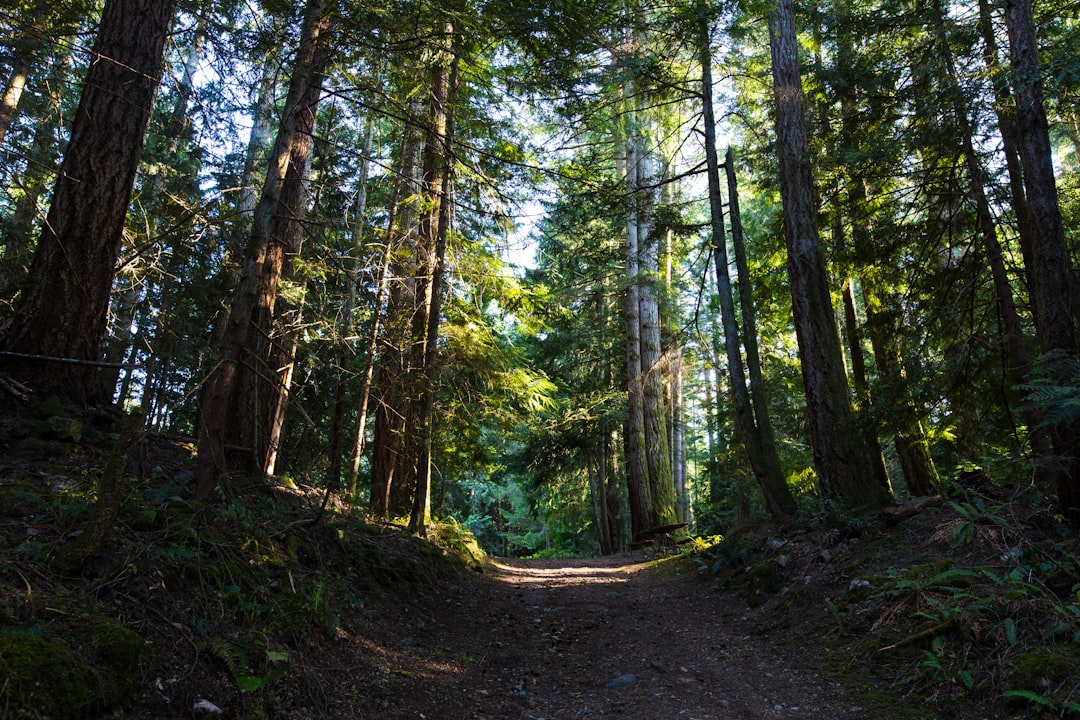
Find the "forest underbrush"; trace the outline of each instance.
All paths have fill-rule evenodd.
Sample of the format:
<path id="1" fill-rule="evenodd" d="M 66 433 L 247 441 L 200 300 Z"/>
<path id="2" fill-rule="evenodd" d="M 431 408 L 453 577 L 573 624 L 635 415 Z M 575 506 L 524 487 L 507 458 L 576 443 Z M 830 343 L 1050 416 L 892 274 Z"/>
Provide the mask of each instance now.
<path id="1" fill-rule="evenodd" d="M 0 718 L 180 717 L 339 717 L 327 708 L 350 703 L 349 695 L 370 694 L 363 665 L 339 652 L 347 638 L 362 638 L 372 666 L 379 663 L 379 642 L 403 628 L 418 627 L 439 610 L 445 588 L 464 584 L 463 576 L 483 569 L 483 555 L 470 536 L 452 522 L 432 527 L 430 540 L 419 540 L 398 526 L 373 524 L 335 500 L 317 524 L 322 491 L 286 482 L 226 503 L 204 504 L 189 500 L 193 446 L 163 437 L 146 438 L 129 459 L 116 521 L 101 549 L 76 570 L 65 558 L 94 521 L 100 478 L 119 439 L 116 418 L 73 418 L 48 411 L 5 420 L 3 428 L 4 461 L 0 465 Z"/>
<path id="2" fill-rule="evenodd" d="M 1074 717 L 1080 715 L 1080 540 L 1051 515 L 1043 496 L 1032 488 L 1018 490 L 995 486 L 984 478 L 978 486 L 949 485 L 943 497 L 921 498 L 872 518 L 825 519 L 788 528 L 755 521 L 735 526 L 720 543 L 697 557 L 700 570 L 714 580 L 716 590 L 739 593 L 747 604 L 744 618 L 751 632 L 783 644 L 792 653 L 834 675 L 861 698 L 871 717 L 953 718 L 982 717 Z M 985 715 L 970 714 L 980 707 Z"/>
<path id="3" fill-rule="evenodd" d="M 413 537 L 399 524 L 372 524 L 332 495 L 327 512 L 315 523 L 324 492 L 284 481 L 229 502 L 202 504 L 189 500 L 194 447 L 162 436 L 146 437 L 132 453 L 114 489 L 119 500 L 109 533 L 84 563 L 73 563 L 71 551 L 100 518 L 102 480 L 124 439 L 119 417 L 71 418 L 45 412 L 6 415 L 0 433 L 0 718 L 414 717 L 393 712 L 407 694 L 413 707 L 441 708 L 436 717 L 477 717 L 463 689 L 491 665 L 474 647 L 477 626 L 495 634 L 490 646 L 505 654 L 533 624 L 514 620 L 504 598 L 492 604 L 486 559 L 466 530 L 451 521 L 432 527 L 428 541 Z M 1054 718 L 1080 715 L 1080 541 L 1052 517 L 1042 496 L 1030 490 L 1020 495 L 988 483 L 975 487 L 951 486 L 944 497 L 923 499 L 871 518 L 814 518 L 783 527 L 761 519 L 734 526 L 718 544 L 692 543 L 683 555 L 656 561 L 656 574 L 698 575 L 697 592 L 709 596 L 733 631 L 776 647 L 781 655 L 842 684 L 870 718 Z"/>

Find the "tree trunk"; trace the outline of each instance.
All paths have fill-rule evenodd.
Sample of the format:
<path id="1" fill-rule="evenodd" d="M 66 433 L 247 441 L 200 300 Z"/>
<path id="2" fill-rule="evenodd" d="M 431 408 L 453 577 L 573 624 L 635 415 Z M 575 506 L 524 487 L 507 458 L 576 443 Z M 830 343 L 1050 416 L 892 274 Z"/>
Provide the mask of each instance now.
<path id="1" fill-rule="evenodd" d="M 652 513 L 652 504 L 645 457 L 647 449 L 644 408 L 644 378 L 641 354 L 641 336 L 639 270 L 639 217 L 635 208 L 635 204 L 639 160 L 636 153 L 636 146 L 631 140 L 624 138 L 626 193 L 626 287 L 624 301 L 624 319 L 626 331 L 626 366 L 628 410 L 625 437 L 627 464 L 627 479 L 633 540 L 639 539 L 640 533 L 657 525 Z"/>
<path id="2" fill-rule="evenodd" d="M 0 100 L 0 145 L 2 145 L 15 114 L 27 82 L 31 67 L 29 57 L 24 54 L 20 54 L 13 60 L 12 69 L 3 96 Z"/>
<path id="3" fill-rule="evenodd" d="M 792 0 L 777 0 L 769 19 L 776 116 L 777 146 L 789 277 L 808 413 L 816 474 L 823 496 L 851 508 L 884 506 L 890 497 L 872 478 L 872 465 L 851 409 L 849 390 L 843 368 L 843 357 L 834 318 L 824 260 L 821 254 L 808 145 L 804 121 L 804 105 Z"/>
<path id="4" fill-rule="evenodd" d="M 938 53 L 945 73 L 945 80 L 962 143 L 963 155 L 970 182 L 970 195 L 975 204 L 979 233 L 991 272 L 995 296 L 1003 327 L 1005 344 L 1009 359 L 1005 372 L 1008 389 L 1025 384 L 1029 381 L 1031 366 L 1022 326 L 1014 300 L 1012 286 L 998 237 L 998 231 L 986 191 L 986 176 L 975 148 L 967 101 L 957 79 L 955 65 L 944 25 L 945 17 L 940 0 L 933 2 L 933 20 L 937 38 Z M 1031 404 L 1022 404 L 1021 414 L 1028 431 L 1028 440 L 1035 455 L 1044 458 L 1050 454 L 1049 442 L 1039 426 L 1041 421 Z M 1013 392 L 1006 391 L 1005 403 L 1008 407 Z"/>
<path id="5" fill-rule="evenodd" d="M 747 454 L 754 475 L 763 493 L 767 512 L 776 519 L 786 519 L 796 514 L 796 505 L 782 474 L 778 457 L 767 458 L 765 454 L 770 448 L 764 444 L 757 428 L 746 380 L 730 273 L 723 213 L 723 198 L 720 181 L 713 101 L 712 61 L 708 20 L 702 15 L 698 31 L 699 57 L 702 68 L 701 97 L 703 105 L 703 118 L 714 269 L 722 321 L 730 387 L 736 430 Z M 754 325 L 746 325 L 745 336 L 753 333 Z M 775 457 L 775 444 L 770 449 Z M 733 219 L 733 226 L 739 222 Z"/>
<path id="6" fill-rule="evenodd" d="M 1018 148 L 1023 166 L 1026 195 L 1030 209 L 1035 241 L 1033 256 L 1036 286 L 1035 301 L 1037 333 L 1049 382 L 1059 386 L 1071 387 L 1079 373 L 1075 329 L 1070 304 L 1069 276 L 1072 272 L 1059 205 L 1052 160 L 1051 146 L 1040 78 L 1040 68 L 1030 0 L 1005 0 L 1005 16 L 1008 29 L 1017 111 Z M 1073 415 L 1048 424 L 1056 461 L 1054 469 L 1059 510 L 1074 528 L 1080 528 L 1080 419 Z"/>
<path id="7" fill-rule="evenodd" d="M 250 229 L 245 227 L 244 223 L 249 222 L 258 204 L 257 179 L 265 159 L 264 155 L 270 142 L 273 124 L 276 65 L 268 61 L 263 66 L 252 107 L 252 125 L 245 151 L 245 159 L 241 179 L 237 204 L 238 222 L 239 229 L 247 229 L 250 236 Z"/>
<path id="8" fill-rule="evenodd" d="M 862 334 L 855 303 L 854 282 L 850 278 L 842 288 L 842 299 L 844 310 L 845 335 L 848 342 L 848 349 L 851 359 L 851 374 L 858 402 L 857 410 L 861 415 L 862 434 L 871 462 L 874 482 L 880 485 L 891 495 L 892 487 L 885 465 L 879 433 L 879 427 L 872 414 L 873 407 L 862 342 Z M 839 247 L 845 245 L 841 205 L 838 194 L 833 203 L 833 243 Z"/>
<path id="9" fill-rule="evenodd" d="M 434 405 L 437 377 L 437 345 L 441 314 L 446 249 L 452 215 L 451 190 L 454 128 L 453 106 L 456 99 L 460 55 L 447 46 L 433 75 L 431 126 L 426 146 L 432 151 L 425 163 L 424 189 L 434 201 L 432 213 L 421 221 L 420 237 L 431 253 L 422 265 L 431 276 L 422 294 L 426 296 L 425 326 L 423 330 L 423 353 L 419 375 L 421 379 L 417 417 L 420 422 L 414 427 L 421 437 L 420 452 L 416 460 L 416 491 L 409 525 L 410 531 L 425 537 L 430 517 L 434 412 Z M 453 25 L 446 23 L 445 31 L 447 39 L 455 37 Z"/>
<path id="10" fill-rule="evenodd" d="M 173 18 L 173 0 L 108 0 L 104 8 L 98 35 L 91 52 L 92 62 L 86 77 L 48 215 L 39 240 L 26 287 L 0 340 L 0 348 L 12 352 L 97 362 L 126 215 L 156 89 L 159 82 L 165 38 Z M 54 393 L 72 402 L 95 403 L 102 400 L 96 369 L 85 365 L 7 360 L 7 370 L 29 384 L 41 397 Z"/>
<path id="11" fill-rule="evenodd" d="M 353 314 L 365 246 L 365 221 L 369 163 L 372 148 L 374 129 L 374 116 L 370 113 L 365 122 L 364 136 L 357 183 L 356 200 L 352 208 L 354 217 L 351 228 L 352 236 L 351 256 L 346 272 L 346 295 L 341 315 L 339 336 L 336 341 L 335 364 L 336 374 L 334 408 L 329 431 L 328 466 L 324 478 L 325 488 L 337 488 L 341 478 L 342 458 L 342 447 L 345 426 L 348 354 L 348 339 L 354 332 Z M 367 370 L 363 376 L 361 407 L 357 435 L 362 437 L 366 417 L 367 397 L 374 365 L 373 350 L 372 346 L 367 356 Z M 380 277 L 378 295 L 373 312 L 373 329 L 377 333 L 378 329 L 385 272 Z M 355 493 L 355 473 L 350 473 L 349 486 L 349 497 Z M 362 452 L 362 439 L 356 456 Z"/>
<path id="12" fill-rule="evenodd" d="M 634 141 L 640 142 L 636 154 L 638 159 L 637 186 L 632 189 L 636 197 L 636 204 L 640 271 L 638 275 L 642 381 L 642 394 L 645 441 L 645 457 L 653 519 L 657 526 L 675 522 L 675 489 L 672 471 L 663 384 L 664 369 L 662 365 L 660 315 L 656 288 L 660 280 L 657 235 L 653 230 L 655 208 L 656 164 L 645 147 L 644 136 L 634 136 Z"/>
<path id="13" fill-rule="evenodd" d="M 252 325 L 259 329 L 260 312 L 264 318 L 276 297 L 281 263 L 277 258 L 282 252 L 281 243 L 274 238 L 274 219 L 287 186 L 295 188 L 287 179 L 295 150 L 310 145 L 310 135 L 301 130 L 305 123 L 314 121 L 311 90 L 318 87 L 318 78 L 329 57 L 331 17 L 334 0 L 311 0 L 306 11 L 289 90 L 264 186 L 253 220 L 247 260 L 219 346 L 219 358 L 206 383 L 201 400 L 196 477 L 196 497 L 206 500 L 219 484 L 227 495 L 233 493 L 225 450 L 226 439 L 241 434 L 241 468 L 248 473 L 261 473 L 263 465 L 256 442 L 259 434 L 258 398 L 249 394 L 255 383 L 245 380 L 245 374 L 264 372 L 265 356 L 250 358 Z M 292 168 L 297 175 L 301 168 Z"/>
<path id="14" fill-rule="evenodd" d="M 762 447 L 762 457 L 767 475 L 784 478 L 768 407 L 769 403 L 767 390 L 762 371 L 762 364 L 757 339 L 757 316 L 753 298 L 753 285 L 745 248 L 733 151 L 729 146 L 726 152 L 724 165 L 726 173 L 732 246 L 735 258 L 743 332 L 742 339 L 746 357 L 746 366 L 750 384 L 750 398 L 753 410 L 758 439 Z M 796 512 L 797 508 L 792 498 L 792 512 Z M 787 494 L 791 494 L 784 480 Z"/>
<path id="15" fill-rule="evenodd" d="M 407 110 L 401 152 L 401 165 L 394 191 L 397 201 L 388 231 L 388 254 L 393 260 L 388 278 L 388 294 L 385 315 L 385 330 L 379 352 L 379 368 L 372 462 L 369 508 L 374 517 L 384 518 L 407 511 L 412 488 L 407 486 L 409 480 L 398 473 L 399 461 L 403 456 L 405 395 L 404 384 L 407 369 L 408 313 L 414 292 L 409 270 L 403 260 L 405 253 L 415 247 L 418 211 L 416 200 L 419 196 L 422 179 L 423 106 L 414 101 Z"/>

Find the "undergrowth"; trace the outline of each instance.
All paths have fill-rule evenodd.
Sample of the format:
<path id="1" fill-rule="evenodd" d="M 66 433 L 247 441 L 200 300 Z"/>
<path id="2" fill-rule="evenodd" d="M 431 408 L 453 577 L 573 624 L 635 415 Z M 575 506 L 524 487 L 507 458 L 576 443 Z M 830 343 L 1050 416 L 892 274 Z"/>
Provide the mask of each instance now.
<path id="1" fill-rule="evenodd" d="M 10 463 L 0 470 L 0 717 L 91 717 L 124 704 L 139 706 L 138 717 L 187 716 L 208 697 L 242 717 L 259 718 L 295 703 L 302 692 L 305 706 L 318 708 L 321 683 L 313 659 L 321 648 L 361 632 L 356 624 L 368 616 L 402 613 L 435 601 L 441 584 L 468 570 L 481 568 L 484 556 L 466 530 L 452 522 L 432 527 L 426 542 L 392 526 L 367 524 L 362 514 L 340 507 L 312 528 L 308 523 L 321 499 L 320 492 L 271 487 L 266 493 L 206 506 L 184 498 L 190 474 L 183 465 L 191 449 L 182 446 L 162 452 L 161 464 L 127 480 L 118 524 L 109 543 L 77 577 L 59 573 L 55 560 L 79 533 L 95 501 L 91 454 L 70 448 L 62 464 Z M 42 675 L 66 679 L 72 703 L 52 710 L 36 684 Z"/>
<path id="2" fill-rule="evenodd" d="M 800 625 L 804 635 L 824 634 L 825 666 L 851 686 L 861 687 L 864 701 L 884 712 L 897 697 L 931 706 L 935 717 L 967 717 L 963 708 L 975 703 L 1015 717 L 1080 717 L 1080 540 L 1048 513 L 1045 503 L 1029 490 L 1021 496 L 991 485 L 972 488 L 951 484 L 943 501 L 894 527 L 878 522 L 857 521 L 782 528 L 760 522 L 730 528 L 723 542 L 697 559 L 701 570 L 717 574 L 716 589 L 739 591 L 757 614 L 764 634 L 778 626 Z M 912 712 L 928 717 L 926 708 Z"/>

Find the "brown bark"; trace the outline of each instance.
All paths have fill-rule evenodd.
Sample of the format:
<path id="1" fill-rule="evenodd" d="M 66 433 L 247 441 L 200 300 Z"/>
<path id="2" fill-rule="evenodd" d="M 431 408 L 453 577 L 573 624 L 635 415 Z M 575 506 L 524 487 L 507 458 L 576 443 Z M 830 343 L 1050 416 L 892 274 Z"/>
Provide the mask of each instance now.
<path id="1" fill-rule="evenodd" d="M 354 333 L 353 310 L 355 304 L 365 243 L 366 225 L 365 220 L 369 164 L 374 132 L 374 116 L 370 114 L 366 122 L 358 176 L 358 186 L 353 212 L 351 257 L 346 273 L 346 297 L 341 313 L 340 330 L 335 357 L 336 378 L 334 408 L 329 432 L 328 465 L 324 480 L 327 489 L 336 489 L 340 481 L 345 426 L 348 352 L 349 339 Z M 372 340 L 366 354 L 366 366 L 362 381 L 358 428 L 355 434 L 356 446 L 356 470 L 349 473 L 348 494 L 351 499 L 357 490 L 355 485 L 362 448 L 369 393 L 381 316 L 381 306 L 388 263 L 387 257 L 382 264 L 372 322 Z"/>
<path id="2" fill-rule="evenodd" d="M 411 497 L 411 488 L 403 488 L 407 480 L 397 473 L 403 445 L 404 378 L 407 365 L 405 344 L 408 336 L 407 306 L 411 305 L 412 286 L 408 279 L 409 271 L 403 260 L 406 250 L 411 250 L 415 243 L 417 207 L 413 200 L 401 201 L 402 197 L 417 198 L 422 176 L 421 152 L 422 140 L 421 122 L 422 108 L 414 103 L 407 114 L 400 154 L 401 169 L 398 173 L 394 193 L 397 199 L 388 229 L 387 257 L 392 263 L 386 280 L 388 289 L 385 314 L 385 331 L 379 341 L 379 376 L 375 391 L 376 399 L 369 510 L 374 517 L 387 518 L 392 514 L 403 514 L 407 508 L 405 502 L 398 500 L 399 496 Z"/>
<path id="3" fill-rule="evenodd" d="M 48 215 L 38 243 L 27 284 L 0 341 L 3 350 L 97 361 L 124 224 L 154 96 L 159 82 L 165 38 L 174 16 L 172 0 L 108 0 L 104 8 L 98 35 L 91 52 L 92 62 L 86 77 Z M 94 403 L 102 400 L 96 370 L 85 366 L 64 364 L 9 362 L 6 369 L 43 395 L 53 393 L 77 403 Z"/>
<path id="4" fill-rule="evenodd" d="M 804 101 L 799 66 L 792 0 L 777 0 L 769 19 L 781 191 L 793 311 L 798 342 L 817 479 L 824 497 L 851 508 L 883 506 L 889 499 L 888 493 L 872 480 L 871 462 L 852 411 L 838 332 L 834 320 L 824 259 L 821 253 L 804 115 Z"/>
<path id="5" fill-rule="evenodd" d="M 991 272 L 995 295 L 1004 333 L 1004 339 L 1009 361 L 1005 369 L 1006 382 L 1009 388 L 1028 383 L 1031 367 L 1023 330 L 1014 299 L 1012 286 L 998 238 L 998 231 L 986 191 L 986 176 L 975 148 L 967 101 L 957 79 L 954 61 L 945 30 L 945 17 L 940 0 L 935 0 L 933 7 L 938 53 L 944 68 L 946 85 L 961 138 L 963 155 L 970 183 L 969 193 L 974 202 L 979 233 Z M 1028 437 L 1032 450 L 1037 456 L 1046 457 L 1050 451 L 1048 439 L 1039 427 L 1041 420 L 1031 405 L 1024 405 L 1020 410 L 1029 433 Z M 1022 212 L 1026 214 L 1026 201 Z M 1007 392 L 1006 403 L 1010 399 Z"/>
<path id="6" fill-rule="evenodd" d="M 862 334 L 854 297 L 853 280 L 848 280 L 842 290 L 842 299 L 844 311 L 845 334 L 851 359 L 851 375 L 858 402 L 857 410 L 863 415 L 861 419 L 863 439 L 870 457 L 874 481 L 885 489 L 891 495 L 893 490 L 885 465 L 877 422 L 871 419 L 872 401 L 862 342 Z M 842 223 L 837 203 L 837 215 L 833 222 Z M 839 233 L 837 242 L 842 242 L 842 228 L 836 228 Z"/>
<path id="7" fill-rule="evenodd" d="M 747 383 L 742 354 L 742 347 L 729 268 L 729 260 L 723 213 L 723 199 L 720 180 L 713 102 L 712 60 L 708 22 L 702 15 L 698 32 L 699 58 L 702 68 L 701 93 L 711 227 L 711 239 L 715 276 L 724 336 L 730 392 L 732 400 L 736 430 L 747 454 L 752 471 L 763 494 L 767 512 L 778 520 L 796 515 L 796 504 L 783 476 L 775 446 L 764 443 L 757 426 Z M 744 335 L 754 334 L 754 325 L 744 325 Z M 733 227 L 741 227 L 740 221 L 733 217 Z"/>
<path id="8" fill-rule="evenodd" d="M 416 458 L 416 488 L 409 525 L 410 531 L 425 537 L 430 515 L 432 477 L 434 418 L 434 403 L 437 379 L 437 345 L 441 314 L 446 249 L 452 214 L 451 189 L 454 128 L 453 106 L 456 100 L 459 64 L 459 55 L 447 46 L 442 61 L 433 73 L 429 136 L 426 142 L 424 184 L 425 192 L 433 200 L 431 213 L 422 218 L 419 236 L 428 250 L 421 266 L 429 277 L 423 284 L 424 308 L 423 314 L 424 326 L 414 325 L 415 329 L 423 331 L 423 343 L 413 344 L 420 364 L 418 371 L 418 402 L 412 415 L 417 421 L 410 430 L 420 437 L 419 452 Z M 445 30 L 447 39 L 455 37 L 453 25 L 447 23 Z M 445 66 L 446 55 L 450 55 L 449 67 Z"/>
<path id="9" fill-rule="evenodd" d="M 1066 244 L 1052 161 L 1051 146 L 1040 77 L 1040 66 L 1030 0 L 1006 0 L 1005 6 L 1017 110 L 1017 137 L 1034 234 L 1033 260 L 1036 286 L 1035 301 L 1037 333 L 1049 380 L 1056 385 L 1071 386 L 1079 370 L 1074 322 L 1071 312 L 1069 275 L 1073 272 Z M 1074 527 L 1080 527 L 1080 418 L 1067 417 L 1050 424 L 1049 430 L 1056 459 L 1052 471 L 1056 476 L 1056 492 L 1060 511 Z"/>
<path id="10" fill-rule="evenodd" d="M 640 292 L 638 281 L 639 271 L 638 220 L 634 202 L 639 160 L 634 141 L 624 138 L 627 198 L 626 243 L 626 287 L 624 299 L 624 319 L 626 330 L 626 366 L 628 410 L 624 440 L 626 446 L 628 495 L 630 500 L 631 526 L 632 539 L 637 540 L 642 532 L 658 524 L 653 516 L 645 456 L 646 450 L 644 403 L 644 382 L 641 351 Z"/>
<path id="11" fill-rule="evenodd" d="M 201 399 L 196 477 L 196 496 L 206 500 L 219 484 L 228 495 L 233 491 L 228 473 L 230 461 L 225 452 L 226 438 L 242 434 L 240 470 L 249 474 L 262 472 L 261 448 L 257 447 L 258 399 L 249 395 L 254 383 L 244 380 L 247 373 L 265 373 L 265 357 L 252 357 L 251 328 L 266 328 L 258 319 L 271 313 L 279 279 L 283 246 L 273 236 L 275 216 L 279 213 L 283 193 L 292 192 L 296 185 L 287 181 L 294 148 L 310 143 L 310 135 L 302 131 L 305 122 L 313 121 L 308 103 L 329 55 L 331 14 L 334 8 L 333 0 L 311 0 L 306 11 L 284 112 L 260 200 L 254 216 L 247 260 L 219 345 L 219 357 L 206 382 Z"/>

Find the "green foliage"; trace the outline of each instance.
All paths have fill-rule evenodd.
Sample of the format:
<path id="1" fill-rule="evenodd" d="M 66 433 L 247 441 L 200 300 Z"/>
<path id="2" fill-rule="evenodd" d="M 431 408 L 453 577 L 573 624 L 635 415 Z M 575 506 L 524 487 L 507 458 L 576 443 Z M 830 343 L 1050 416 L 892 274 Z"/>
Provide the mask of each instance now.
<path id="1" fill-rule="evenodd" d="M 1042 427 L 1070 425 L 1080 419 L 1080 367 L 1075 356 L 1066 356 L 1060 353 L 1053 353 L 1040 358 L 1035 372 L 1029 382 L 1020 386 L 1025 395 L 1026 402 L 1033 406 L 1039 417 L 1043 418 Z"/>
<path id="2" fill-rule="evenodd" d="M 265 648 L 261 658 L 252 658 L 252 647 L 243 643 L 221 638 L 210 641 L 209 648 L 217 658 L 223 662 L 229 670 L 238 689 L 247 692 L 253 693 L 266 689 L 284 676 L 292 662 L 292 658 L 286 650 Z"/>
<path id="3" fill-rule="evenodd" d="M 951 560 L 891 569 L 874 583 L 875 591 L 868 601 L 874 619 L 870 649 L 882 662 L 904 664 L 909 669 L 901 684 L 931 697 L 998 694 L 1014 703 L 1027 702 L 1038 708 L 1069 710 L 1076 704 L 1070 693 L 1080 652 L 1080 585 L 1076 581 L 1080 560 L 1073 545 L 1048 540 L 1026 543 L 1020 541 L 1024 528 L 1016 518 L 999 514 L 1000 510 L 969 491 L 969 501 L 951 503 L 952 518 L 941 525 L 936 535 L 955 549 L 969 549 L 979 557 L 985 548 L 999 546 L 997 564 L 954 565 Z M 858 621 L 847 610 L 842 614 L 830 607 L 841 630 Z M 1012 538 L 1010 547 L 1003 551 L 998 544 L 1001 537 Z"/>

